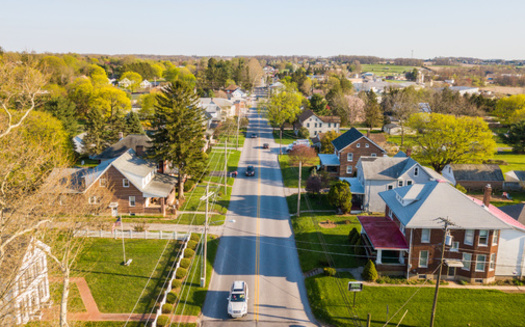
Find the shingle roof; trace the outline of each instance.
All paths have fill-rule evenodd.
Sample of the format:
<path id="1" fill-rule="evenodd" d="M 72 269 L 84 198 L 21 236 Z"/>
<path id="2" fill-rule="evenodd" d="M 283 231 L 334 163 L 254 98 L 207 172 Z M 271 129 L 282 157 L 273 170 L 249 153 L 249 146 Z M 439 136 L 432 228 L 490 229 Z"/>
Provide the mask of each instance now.
<path id="1" fill-rule="evenodd" d="M 340 117 L 336 116 L 317 116 L 325 123 L 340 123 L 341 121 Z"/>
<path id="2" fill-rule="evenodd" d="M 503 182 L 504 180 L 503 174 L 499 166 L 495 164 L 449 164 L 453 171 L 454 177 L 457 181 L 484 181 Z"/>
<path id="3" fill-rule="evenodd" d="M 337 151 L 339 151 L 343 149 L 352 143 L 356 141 L 362 137 L 366 137 L 363 134 L 356 129 L 352 127 L 352 128 L 332 141 L 332 143 Z"/>
<path id="4" fill-rule="evenodd" d="M 304 110 L 298 117 L 298 121 L 301 123 L 313 115 L 314 115 L 313 111 L 309 110 Z"/>
<path id="5" fill-rule="evenodd" d="M 147 135 L 139 134 L 130 134 L 120 140 L 103 151 L 103 152 L 96 156 L 94 156 L 94 159 L 102 160 L 106 160 L 115 158 L 121 155 L 129 149 L 133 149 L 135 152 L 137 146 L 143 146 L 145 150 L 151 146 L 151 139 Z"/>
<path id="6" fill-rule="evenodd" d="M 366 180 L 396 180 L 402 175 L 415 165 L 418 164 L 415 160 L 409 157 L 360 157 L 362 167 L 363 175 Z"/>
<path id="7" fill-rule="evenodd" d="M 442 222 L 435 219 L 441 217 L 445 217 L 455 224 L 451 229 L 506 229 L 511 228 L 508 224 L 500 220 L 486 208 L 483 207 L 467 196 L 456 189 L 448 183 L 440 182 L 429 182 L 425 184 L 416 184 L 378 193 L 380 196 L 399 219 L 403 225 L 409 228 L 442 228 Z M 406 201 L 405 205 L 401 204 L 397 197 Z"/>
<path id="8" fill-rule="evenodd" d="M 499 211 L 500 210 L 519 222 L 525 225 L 525 205 L 524 203 L 520 203 L 518 204 L 499 207 Z"/>

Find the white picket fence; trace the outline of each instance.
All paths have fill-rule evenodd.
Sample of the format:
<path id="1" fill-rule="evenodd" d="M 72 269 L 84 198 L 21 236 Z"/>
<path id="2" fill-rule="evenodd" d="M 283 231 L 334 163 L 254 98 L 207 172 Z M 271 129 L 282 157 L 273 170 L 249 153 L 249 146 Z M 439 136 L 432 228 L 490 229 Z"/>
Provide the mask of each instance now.
<path id="1" fill-rule="evenodd" d="M 117 229 L 112 232 L 104 230 L 79 230 L 75 232 L 75 236 L 80 237 L 105 238 L 115 238 L 138 239 L 157 239 L 178 240 L 182 241 L 186 240 L 189 236 L 189 232 L 165 231 L 147 231 L 139 232 L 132 230 L 127 230 Z"/>

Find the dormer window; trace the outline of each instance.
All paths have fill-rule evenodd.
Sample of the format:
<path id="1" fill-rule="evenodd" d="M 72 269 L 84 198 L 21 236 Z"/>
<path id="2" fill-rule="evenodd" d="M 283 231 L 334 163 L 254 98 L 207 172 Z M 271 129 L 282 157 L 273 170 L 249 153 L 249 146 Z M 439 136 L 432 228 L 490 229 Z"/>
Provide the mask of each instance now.
<path id="1" fill-rule="evenodd" d="M 414 176 L 418 176 L 419 172 L 419 167 L 415 167 L 414 172 Z"/>

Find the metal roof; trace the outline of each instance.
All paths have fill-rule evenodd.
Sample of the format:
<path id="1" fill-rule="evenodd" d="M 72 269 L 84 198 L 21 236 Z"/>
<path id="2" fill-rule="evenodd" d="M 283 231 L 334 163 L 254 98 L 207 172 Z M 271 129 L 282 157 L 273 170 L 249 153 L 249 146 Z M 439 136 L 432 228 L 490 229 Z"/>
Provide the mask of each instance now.
<path id="1" fill-rule="evenodd" d="M 318 154 L 320 160 L 320 164 L 323 166 L 340 166 L 340 161 L 337 155 L 333 154 Z"/>

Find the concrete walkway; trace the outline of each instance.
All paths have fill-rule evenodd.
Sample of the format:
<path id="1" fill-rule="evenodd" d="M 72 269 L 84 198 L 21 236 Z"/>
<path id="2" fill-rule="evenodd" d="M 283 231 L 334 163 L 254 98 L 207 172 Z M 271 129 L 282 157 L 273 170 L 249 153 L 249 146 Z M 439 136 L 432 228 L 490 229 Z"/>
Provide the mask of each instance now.
<path id="1" fill-rule="evenodd" d="M 101 313 L 92 294 L 86 281 L 83 277 L 70 277 L 70 282 L 76 284 L 79 290 L 80 295 L 87 312 L 82 312 L 68 313 L 68 320 L 75 321 L 146 321 L 150 320 L 151 321 L 155 318 L 156 314 L 140 314 L 118 313 Z M 43 320 L 48 321 L 59 321 L 59 304 L 48 309 L 44 309 L 44 313 Z M 171 315 L 171 322 L 196 323 L 199 317 L 195 316 L 189 316 Z M 60 278 L 51 278 L 51 281 L 60 281 Z"/>
<path id="2" fill-rule="evenodd" d="M 152 223 L 148 223 L 148 230 L 155 231 L 183 232 L 203 233 L 204 229 L 204 225 L 192 225 L 174 224 Z M 208 233 L 216 235 L 221 235 L 224 228 L 223 225 L 219 226 L 212 226 L 214 225 L 208 227 Z M 123 223 L 123 229 L 126 230 L 133 229 L 135 224 L 136 223 Z"/>

